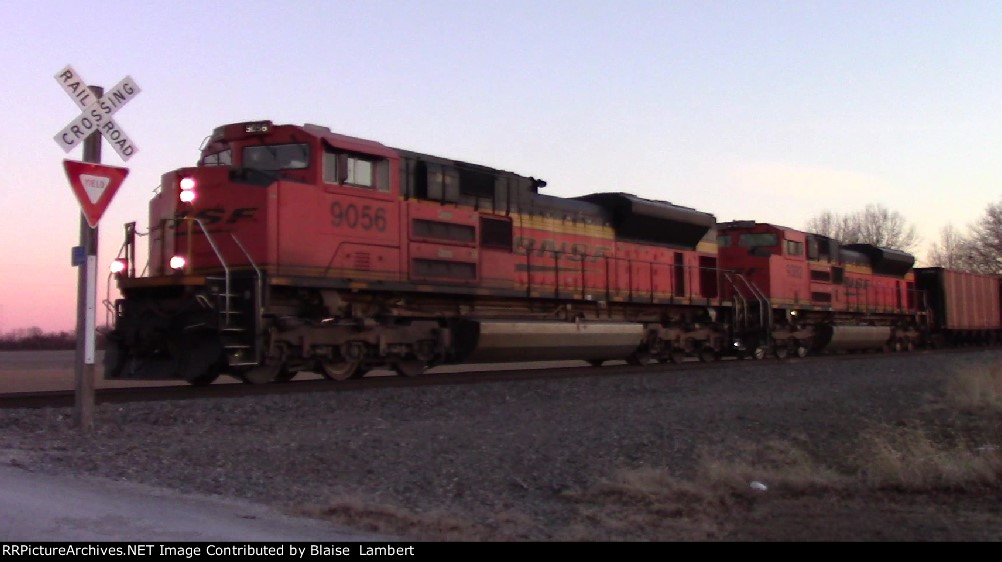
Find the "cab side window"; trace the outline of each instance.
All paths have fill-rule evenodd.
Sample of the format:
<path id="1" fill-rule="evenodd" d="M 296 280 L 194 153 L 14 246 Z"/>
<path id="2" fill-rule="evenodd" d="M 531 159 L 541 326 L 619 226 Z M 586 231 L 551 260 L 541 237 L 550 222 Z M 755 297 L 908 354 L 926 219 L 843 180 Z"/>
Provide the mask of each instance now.
<path id="1" fill-rule="evenodd" d="M 389 164 L 386 159 L 373 156 L 342 151 L 326 145 L 323 160 L 323 179 L 325 183 L 339 184 L 385 192 L 390 191 L 389 172 Z"/>
<path id="2" fill-rule="evenodd" d="M 786 240 L 786 251 L 787 255 L 794 256 L 802 256 L 804 252 L 804 243 L 790 240 Z"/>

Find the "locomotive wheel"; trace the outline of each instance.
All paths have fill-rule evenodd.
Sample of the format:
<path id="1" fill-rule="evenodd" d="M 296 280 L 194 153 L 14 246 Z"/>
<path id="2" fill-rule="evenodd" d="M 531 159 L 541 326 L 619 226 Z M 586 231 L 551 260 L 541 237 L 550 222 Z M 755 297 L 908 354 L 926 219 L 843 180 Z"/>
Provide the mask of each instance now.
<path id="1" fill-rule="evenodd" d="M 427 367 L 427 363 L 419 359 L 409 359 L 407 360 L 400 360 L 394 363 L 394 369 L 398 375 L 405 377 L 414 377 L 423 373 Z"/>
<path id="2" fill-rule="evenodd" d="M 283 370 L 282 364 L 264 364 L 249 369 L 240 373 L 240 377 L 245 383 L 252 384 L 265 384 L 275 381 Z"/>
<path id="3" fill-rule="evenodd" d="M 775 357 L 779 359 L 783 359 L 787 358 L 789 351 L 788 347 L 784 345 L 780 344 L 774 348 L 774 353 Z"/>
<path id="4" fill-rule="evenodd" d="M 188 380 L 189 384 L 200 387 L 203 386 L 207 386 L 214 382 L 220 375 L 218 366 L 211 368 L 206 372 L 192 379 Z"/>
<path id="5" fill-rule="evenodd" d="M 700 362 L 708 363 L 716 361 L 718 357 L 716 350 L 711 347 L 707 346 L 701 349 L 698 354 L 698 358 Z"/>
<path id="6" fill-rule="evenodd" d="M 678 364 L 684 363 L 685 357 L 685 353 L 682 349 L 674 348 L 668 353 L 668 357 L 671 363 Z"/>
<path id="7" fill-rule="evenodd" d="M 761 360 L 765 358 L 767 354 L 767 349 L 762 346 L 757 346 L 753 351 L 751 356 L 756 360 Z"/>
<path id="8" fill-rule="evenodd" d="M 809 351 L 807 347 L 802 345 L 798 345 L 796 348 L 796 353 L 797 357 L 802 358 L 806 357 L 808 355 Z"/>
<path id="9" fill-rule="evenodd" d="M 651 354 L 644 352 L 637 352 L 632 354 L 626 358 L 626 362 L 631 365 L 638 366 L 645 366 L 650 363 L 651 359 Z"/>
<path id="10" fill-rule="evenodd" d="M 603 364 L 605 360 L 603 359 L 590 359 L 586 361 L 592 366 L 595 367 L 601 367 Z"/>
<path id="11" fill-rule="evenodd" d="M 361 362 L 360 360 L 354 361 L 349 361 L 345 360 L 337 361 L 321 361 L 320 364 L 322 374 L 327 380 L 343 381 L 355 377 L 359 377 L 364 374 L 364 370 L 359 369 Z"/>

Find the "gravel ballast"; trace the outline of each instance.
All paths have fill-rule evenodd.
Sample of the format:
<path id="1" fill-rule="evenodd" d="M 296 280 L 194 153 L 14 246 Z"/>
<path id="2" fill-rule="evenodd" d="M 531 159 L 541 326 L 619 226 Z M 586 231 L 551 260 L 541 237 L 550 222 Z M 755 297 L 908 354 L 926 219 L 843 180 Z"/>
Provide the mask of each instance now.
<path id="1" fill-rule="evenodd" d="M 713 370 L 658 372 L 657 366 L 631 374 L 462 385 L 448 385 L 223 399 L 98 405 L 94 435 L 81 436 L 73 426 L 71 409 L 9 410 L 0 412 L 0 460 L 42 473 L 77 473 L 133 481 L 181 490 L 241 498 L 276 506 L 291 513 L 331 517 L 345 524 L 416 539 L 623 539 L 728 538 L 725 525 L 703 535 L 646 534 L 642 529 L 589 529 L 589 518 L 581 515 L 580 495 L 625 469 L 658 468 L 680 478 L 690 478 L 707 452 L 726 455 L 730 448 L 791 438 L 812 452 L 847 456 L 858 433 L 877 424 L 894 424 L 915 417 L 939 402 L 946 381 L 960 369 L 1002 359 L 1001 351 L 954 354 L 924 353 L 773 362 L 723 362 Z"/>

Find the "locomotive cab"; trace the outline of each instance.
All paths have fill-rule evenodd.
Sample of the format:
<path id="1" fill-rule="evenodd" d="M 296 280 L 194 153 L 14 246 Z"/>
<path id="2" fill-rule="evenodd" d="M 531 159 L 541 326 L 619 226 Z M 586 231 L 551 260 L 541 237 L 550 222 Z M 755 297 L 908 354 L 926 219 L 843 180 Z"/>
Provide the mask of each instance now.
<path id="1" fill-rule="evenodd" d="M 223 126 L 216 129 L 203 150 L 198 166 L 175 170 L 162 176 L 161 191 L 150 203 L 152 272 L 163 275 L 179 269 L 186 273 L 217 273 L 227 268 L 257 268 L 270 274 L 295 273 L 323 259 L 314 255 L 319 241 L 381 238 L 384 243 L 396 242 L 389 218 L 395 191 L 390 175 L 394 154 L 378 143 L 333 134 L 324 128 L 276 126 L 266 121 Z M 339 196 L 372 200 L 372 205 L 342 203 Z M 314 225 L 304 231 L 286 227 L 298 223 Z"/>

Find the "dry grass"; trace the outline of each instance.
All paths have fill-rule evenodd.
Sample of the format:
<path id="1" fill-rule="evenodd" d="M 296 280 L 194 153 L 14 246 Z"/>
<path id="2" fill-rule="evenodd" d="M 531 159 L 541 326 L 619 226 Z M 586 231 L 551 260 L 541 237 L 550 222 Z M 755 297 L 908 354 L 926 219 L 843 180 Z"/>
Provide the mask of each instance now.
<path id="1" fill-rule="evenodd" d="M 1002 413 L 1002 364 L 984 363 L 965 368 L 957 371 L 948 384 L 946 390 L 946 401 L 948 405 L 966 413 Z"/>
<path id="2" fill-rule="evenodd" d="M 828 513 L 824 502 L 843 498 L 866 505 L 873 498 L 896 494 L 979 493 L 1002 486 L 1002 365 L 978 365 L 959 371 L 947 384 L 942 402 L 927 413 L 930 417 L 897 425 L 874 425 L 861 433 L 850 448 L 850 454 L 831 459 L 832 452 L 817 451 L 807 436 L 702 450 L 691 476 L 686 479 L 658 467 L 623 468 L 586 488 L 564 493 L 554 500 L 554 508 L 567 513 L 556 521 L 516 512 L 493 514 L 486 521 L 473 522 L 469 518 L 441 512 L 420 513 L 389 506 L 373 506 L 361 500 L 340 500 L 325 507 L 307 510 L 307 514 L 328 518 L 351 527 L 385 535 L 442 540 L 542 540 L 584 541 L 607 540 L 722 540 L 758 506 L 765 507 L 764 501 L 779 500 L 778 505 L 811 506 L 823 515 Z M 803 515 L 798 510 L 791 520 L 795 526 Z"/>
<path id="3" fill-rule="evenodd" d="M 344 498 L 331 501 L 328 505 L 320 507 L 307 507 L 295 510 L 297 514 L 326 519 L 360 531 L 389 536 L 404 537 L 423 537 L 430 540 L 459 541 L 474 540 L 485 536 L 484 530 L 464 520 L 443 512 L 419 513 L 394 506 L 375 504 L 360 498 Z"/>
<path id="4" fill-rule="evenodd" d="M 361 499 L 338 500 L 324 507 L 300 510 L 307 515 L 326 518 L 353 528 L 383 535 L 451 541 L 516 540 L 604 541 L 609 540 L 712 540 L 726 538 L 732 525 L 762 500 L 804 498 L 814 501 L 837 497 L 863 497 L 870 491 L 885 493 L 975 492 L 1002 483 L 1002 452 L 997 445 L 978 445 L 959 438 L 948 442 L 919 427 L 874 426 L 860 435 L 854 456 L 838 470 L 807 452 L 804 445 L 778 439 L 759 444 L 746 443 L 702 453 L 692 478 L 679 478 L 665 469 L 650 467 L 621 469 L 584 490 L 563 493 L 561 498 L 573 507 L 562 521 L 543 521 L 518 512 L 496 513 L 484 522 L 445 512 L 416 512 L 392 506 L 372 505 Z M 756 489 L 751 483 L 765 484 L 766 490 Z"/>
<path id="5" fill-rule="evenodd" d="M 993 485 L 1002 481 L 1002 453 L 996 444 L 973 444 L 962 438 L 952 442 L 933 438 L 928 431 L 921 428 L 884 426 L 870 429 L 861 436 L 859 449 L 855 460 L 859 470 L 859 478 L 870 487 L 895 489 L 911 491 L 930 491 L 942 489 L 961 490 Z"/>
<path id="6" fill-rule="evenodd" d="M 845 478 L 836 471 L 815 459 L 800 446 L 789 441 L 772 440 L 761 444 L 742 444 L 732 448 L 734 452 L 727 454 L 704 452 L 701 456 L 697 479 L 709 485 L 726 488 L 737 492 L 751 490 L 751 482 L 759 482 L 774 490 L 778 489 L 790 492 L 804 492 L 841 487 Z"/>
<path id="7" fill-rule="evenodd" d="M 662 469 L 648 467 L 618 470 L 610 479 L 598 483 L 588 490 L 572 495 L 579 507 L 578 520 L 561 538 L 572 540 L 644 539 L 649 540 L 708 540 L 726 537 L 727 528 L 734 513 L 746 509 L 764 494 L 826 490 L 842 486 L 844 477 L 818 463 L 801 449 L 790 443 L 776 440 L 760 445 L 745 444 L 723 451 L 702 453 L 694 478 L 681 479 Z M 752 482 L 765 485 L 766 491 L 753 488 Z"/>
<path id="8" fill-rule="evenodd" d="M 727 529 L 762 500 L 805 497 L 815 501 L 839 497 L 865 497 L 868 492 L 894 493 L 976 492 L 1002 483 L 1002 450 L 994 444 L 977 445 L 962 439 L 948 441 L 934 439 L 929 431 L 912 427 L 873 426 L 858 438 L 855 456 L 838 470 L 811 455 L 800 445 L 781 440 L 734 446 L 725 451 L 703 452 L 694 478 L 685 480 L 679 479 L 665 471 L 651 468 L 621 470 L 611 478 L 576 496 L 580 504 L 581 519 L 578 526 L 589 530 L 578 535 L 593 538 L 640 538 L 658 540 L 708 540 L 727 536 Z"/>
<path id="9" fill-rule="evenodd" d="M 674 477 L 663 469 L 652 468 L 620 469 L 610 479 L 596 483 L 592 488 L 579 492 L 566 494 L 566 498 L 576 504 L 577 510 L 571 523 L 559 533 L 557 539 L 570 541 L 640 539 L 651 540 L 703 540 L 721 535 L 720 514 L 730 511 L 732 500 L 731 493 Z"/>
<path id="10" fill-rule="evenodd" d="M 423 540 L 446 541 L 510 541 L 539 539 L 538 526 L 529 516 L 514 510 L 504 510 L 493 513 L 485 520 L 478 520 L 444 511 L 419 512 L 391 505 L 375 504 L 360 497 L 336 498 L 323 506 L 301 507 L 292 510 L 294 514 L 326 519 L 349 528 L 383 536 L 405 538 L 419 537 Z"/>

